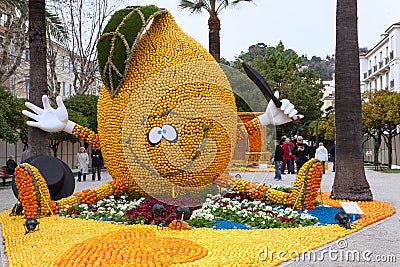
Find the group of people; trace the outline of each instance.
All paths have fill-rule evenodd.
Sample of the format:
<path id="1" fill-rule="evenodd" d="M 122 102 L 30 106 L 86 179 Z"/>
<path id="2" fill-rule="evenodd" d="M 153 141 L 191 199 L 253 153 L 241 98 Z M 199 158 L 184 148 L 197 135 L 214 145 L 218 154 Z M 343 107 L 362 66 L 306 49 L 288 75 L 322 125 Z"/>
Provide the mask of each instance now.
<path id="1" fill-rule="evenodd" d="M 328 160 L 328 150 L 324 147 L 324 143 L 320 142 L 318 147 L 315 151 L 315 156 L 312 150 L 303 140 L 303 136 L 298 136 L 294 142 L 290 138 L 286 138 L 282 144 L 278 139 L 276 142 L 274 157 L 275 173 L 275 180 L 282 180 L 282 175 L 284 175 L 286 170 L 288 174 L 295 174 L 294 166 L 296 165 L 296 170 L 299 171 L 302 166 L 311 158 L 314 157 L 320 160 L 324 168 L 324 174 L 325 172 L 325 164 Z M 331 155 L 334 162 L 335 150 L 335 145 L 333 145 L 330 150 Z"/>
<path id="2" fill-rule="evenodd" d="M 85 147 L 81 147 L 79 151 L 76 156 L 76 164 L 78 171 L 78 176 L 77 181 L 81 183 L 81 179 L 86 182 L 86 174 L 88 173 L 89 165 L 89 156 L 87 152 L 86 151 Z M 97 173 L 97 177 L 99 182 L 101 179 L 101 167 L 103 167 L 103 158 L 100 150 L 96 148 L 93 148 L 92 151 L 91 155 L 92 163 L 92 181 L 95 181 L 96 177 L 96 173 Z"/>
<path id="3" fill-rule="evenodd" d="M 89 156 L 84 147 L 81 147 L 79 151 L 76 156 L 76 164 L 78 171 L 78 175 L 77 182 L 86 181 L 86 176 L 88 172 L 89 166 Z M 97 172 L 97 177 L 100 182 L 101 178 L 101 169 L 103 166 L 103 158 L 100 150 L 94 147 L 91 154 L 92 162 L 92 180 L 95 181 Z M 15 169 L 18 165 L 15 160 L 14 155 L 10 155 L 8 161 L 7 159 L 6 165 L 8 172 L 13 176 Z"/>

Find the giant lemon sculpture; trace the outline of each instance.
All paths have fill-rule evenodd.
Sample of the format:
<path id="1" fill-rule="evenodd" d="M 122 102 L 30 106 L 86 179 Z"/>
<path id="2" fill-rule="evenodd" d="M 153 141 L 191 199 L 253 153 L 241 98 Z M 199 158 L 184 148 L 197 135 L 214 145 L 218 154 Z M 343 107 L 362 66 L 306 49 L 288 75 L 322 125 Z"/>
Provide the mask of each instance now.
<path id="1" fill-rule="evenodd" d="M 169 12 L 154 6 L 128 7 L 115 13 L 106 27 L 98 43 L 100 72 L 104 83 L 100 91 L 98 106 L 98 134 L 69 120 L 61 100 L 56 101 L 59 106 L 56 111 L 47 105 L 48 99 L 44 97 L 44 110 L 29 103 L 26 105 L 39 114 L 23 113 L 35 121 L 27 124 L 49 131 L 65 130 L 95 147 L 101 148 L 108 170 L 114 180 L 97 188 L 77 193 L 72 196 L 56 201 L 49 200 L 48 194 L 41 196 L 43 189 L 36 192 L 39 205 L 32 206 L 34 201 L 28 201 L 29 197 L 23 197 L 23 206 L 30 211 L 31 217 L 48 214 L 81 203 L 89 204 L 113 194 L 118 194 L 123 191 L 144 193 L 163 200 L 202 196 L 215 189 L 217 185 L 239 189 L 246 183 L 232 179 L 224 173 L 229 163 L 236 140 L 237 128 L 237 118 L 235 100 L 231 87 L 224 73 L 209 53 L 199 44 L 180 29 Z M 260 129 L 261 125 L 285 123 L 297 118 L 296 111 L 288 100 L 282 100 L 283 104 L 280 109 L 270 102 L 266 113 L 245 124 L 241 132 L 250 134 Z M 43 177 L 28 164 L 20 166 L 16 180 L 20 193 L 24 194 L 25 185 L 29 180 L 34 184 L 43 184 Z M 260 194 L 265 199 L 288 205 L 292 204 L 291 195 L 270 189 L 264 189 Z M 301 192 L 300 200 L 306 199 L 307 179 L 301 177 L 297 183 Z M 36 187 L 29 187 L 26 194 L 32 194 Z M 262 187 L 252 184 L 253 189 Z M 53 126 L 48 124 L 54 120 Z"/>

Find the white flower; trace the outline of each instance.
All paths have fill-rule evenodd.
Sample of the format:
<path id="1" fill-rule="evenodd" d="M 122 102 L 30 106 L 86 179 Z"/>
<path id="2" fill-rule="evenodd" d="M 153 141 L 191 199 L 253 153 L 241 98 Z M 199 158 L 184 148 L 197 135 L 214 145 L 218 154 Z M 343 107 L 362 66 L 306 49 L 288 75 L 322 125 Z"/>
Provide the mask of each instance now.
<path id="1" fill-rule="evenodd" d="M 204 218 L 209 221 L 212 221 L 214 219 L 214 215 L 212 214 L 206 214 Z"/>
<path id="2" fill-rule="evenodd" d="M 260 200 L 257 200 L 253 201 L 254 206 L 255 205 L 257 205 L 261 204 L 261 201 Z"/>
<path id="3" fill-rule="evenodd" d="M 256 213 L 260 216 L 264 216 L 267 214 L 263 211 L 259 211 Z"/>

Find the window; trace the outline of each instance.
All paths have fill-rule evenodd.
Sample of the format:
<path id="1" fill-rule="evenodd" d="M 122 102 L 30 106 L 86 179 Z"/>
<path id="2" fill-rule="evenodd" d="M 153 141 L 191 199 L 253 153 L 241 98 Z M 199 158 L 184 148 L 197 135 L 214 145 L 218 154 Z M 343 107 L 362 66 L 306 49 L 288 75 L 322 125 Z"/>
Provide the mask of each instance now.
<path id="1" fill-rule="evenodd" d="M 390 41 L 390 46 L 392 52 L 394 49 L 394 36 L 391 36 Z"/>
<path id="2" fill-rule="evenodd" d="M 72 63 L 70 59 L 69 61 L 69 73 L 73 72 L 72 71 Z"/>
<path id="3" fill-rule="evenodd" d="M 66 60 L 65 56 L 62 56 L 62 70 L 65 70 L 66 66 Z"/>
<path id="4" fill-rule="evenodd" d="M 69 96 L 72 96 L 72 84 L 69 84 Z"/>
<path id="5" fill-rule="evenodd" d="M 7 20 L 7 15 L 3 13 L 1 15 L 0 21 L 0 25 L 4 26 L 4 25 Z"/>
<path id="6" fill-rule="evenodd" d="M 66 83 L 64 80 L 62 83 L 63 96 L 66 96 Z"/>
<path id="7" fill-rule="evenodd" d="M 389 87 L 389 75 L 390 74 L 386 73 L 386 87 Z"/>

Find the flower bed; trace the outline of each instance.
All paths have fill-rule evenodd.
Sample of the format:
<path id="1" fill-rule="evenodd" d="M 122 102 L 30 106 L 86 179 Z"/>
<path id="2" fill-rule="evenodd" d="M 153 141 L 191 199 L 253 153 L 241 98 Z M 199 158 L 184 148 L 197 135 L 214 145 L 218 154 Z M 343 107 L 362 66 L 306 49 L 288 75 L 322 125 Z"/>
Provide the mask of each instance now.
<path id="1" fill-rule="evenodd" d="M 266 229 L 269 228 L 286 228 L 315 225 L 319 220 L 306 212 L 298 212 L 289 208 L 274 207 L 265 202 L 255 199 L 247 199 L 244 194 L 231 192 L 225 194 L 224 197 L 217 195 L 213 196 L 209 195 L 201 207 L 191 208 L 192 214 L 188 222 L 192 226 L 197 227 L 220 228 L 218 229 L 233 228 L 232 223 L 238 223 L 239 228 L 247 229 L 252 228 Z M 83 204 L 75 206 L 73 209 L 66 209 L 62 214 L 63 217 L 67 217 L 108 221 L 119 223 L 132 224 L 144 224 L 167 225 L 177 218 L 176 212 L 177 206 L 169 205 L 153 198 L 142 198 L 131 200 L 125 193 L 118 197 L 110 197 L 91 205 Z M 163 205 L 164 209 L 162 214 L 155 216 L 152 207 L 157 204 Z M 272 188 L 285 192 L 290 191 L 290 187 L 279 185 L 268 185 Z M 231 223 L 221 222 L 223 221 L 230 221 Z M 221 221 L 216 224 L 215 221 Z"/>
<path id="2" fill-rule="evenodd" d="M 306 213 L 298 212 L 288 208 L 273 207 L 259 200 L 253 200 L 243 199 L 238 193 L 237 196 L 231 193 L 230 197 L 223 197 L 219 195 L 214 196 L 210 196 L 206 199 L 201 208 L 194 211 L 189 221 L 189 224 L 200 227 L 212 227 L 214 221 L 219 220 L 228 220 L 240 223 L 252 228 L 266 229 L 269 228 L 289 228 L 294 227 L 315 225 L 317 223 L 318 219 Z"/>

